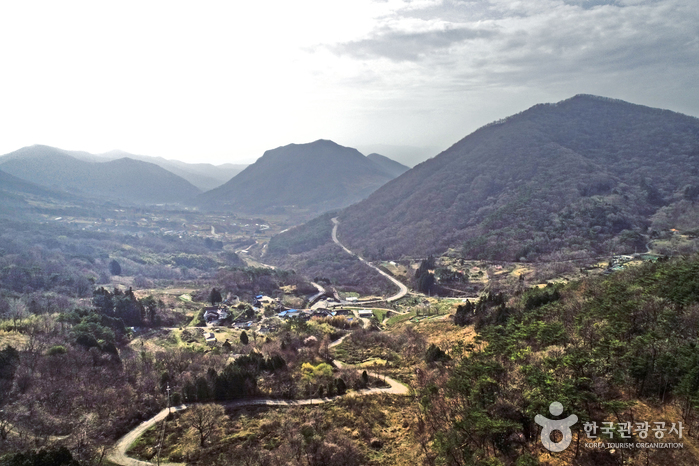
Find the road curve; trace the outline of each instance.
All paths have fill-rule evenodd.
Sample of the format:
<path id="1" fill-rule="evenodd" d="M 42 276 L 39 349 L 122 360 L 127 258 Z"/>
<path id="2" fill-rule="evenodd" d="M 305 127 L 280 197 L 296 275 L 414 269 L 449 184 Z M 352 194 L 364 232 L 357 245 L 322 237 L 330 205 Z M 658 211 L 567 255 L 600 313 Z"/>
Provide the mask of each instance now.
<path id="1" fill-rule="evenodd" d="M 142 423 L 119 440 L 107 456 L 107 460 L 122 466 L 152 466 L 154 463 L 137 460 L 126 455 L 126 452 L 131 445 L 148 429 L 165 418 L 168 414 L 169 410 L 166 408 L 150 419 Z M 169 463 L 161 462 L 160 466 L 184 466 L 184 463 Z M 186 409 L 187 405 L 180 405 L 182 406 L 172 407 L 172 411 L 177 411 Z"/>
<path id="2" fill-rule="evenodd" d="M 317 293 L 310 298 L 309 299 L 309 305 L 319 298 L 323 295 L 324 295 L 326 291 L 325 288 L 320 285 L 319 284 L 314 282 L 310 282 L 312 286 L 316 287 Z"/>
<path id="3" fill-rule="evenodd" d="M 108 460 L 122 466 L 153 466 L 154 463 L 137 460 L 126 455 L 128 448 L 148 429 L 165 418 L 168 414 L 168 409 L 164 409 L 150 419 L 142 423 L 119 440 L 107 456 Z M 320 398 L 297 400 L 257 399 L 237 400 L 220 404 L 227 407 L 232 407 L 256 405 L 273 406 L 297 406 L 319 404 L 330 402 L 336 398 Z M 332 240 L 349 254 L 355 256 L 361 261 L 378 272 L 399 287 L 398 293 L 386 299 L 387 302 L 395 301 L 405 296 L 408 292 L 407 287 L 402 283 L 342 245 L 337 238 L 337 228 L 339 224 L 337 218 L 333 218 Z M 360 396 L 383 393 L 388 394 L 405 395 L 409 394 L 409 388 L 403 384 L 392 378 L 384 375 L 383 379 L 390 386 L 385 388 L 373 388 L 353 391 L 343 396 Z M 160 462 L 161 466 L 184 466 L 184 463 L 170 463 Z M 186 409 L 189 405 L 181 405 L 171 408 L 173 412 Z M 328 345 L 332 347 L 339 345 L 349 334 Z M 347 366 L 338 360 L 333 360 L 334 365 L 339 368 L 353 366 Z M 367 370 L 368 375 L 375 378 L 381 378 L 381 375 Z M 313 282 L 320 295 L 322 287 Z"/>
<path id="4" fill-rule="evenodd" d="M 332 231 L 332 240 L 349 254 L 355 256 L 361 261 L 387 278 L 399 288 L 399 292 L 396 294 L 386 299 L 387 302 L 393 302 L 405 296 L 408 292 L 408 288 L 401 282 L 372 264 L 357 254 L 354 253 L 344 246 L 337 238 L 337 230 L 339 223 L 336 216 L 332 221 L 334 225 Z"/>
<path id="5" fill-rule="evenodd" d="M 167 407 L 150 419 L 142 423 L 119 440 L 108 454 L 107 459 L 116 464 L 123 466 L 153 466 L 154 463 L 138 460 L 125 455 L 130 446 L 148 429 L 165 418 L 169 412 Z M 340 397 L 326 398 L 319 398 L 296 400 L 284 400 L 263 398 L 259 399 L 246 399 L 217 403 L 225 407 L 239 407 L 255 405 L 262 406 L 283 406 L 288 407 L 321 404 L 333 401 Z M 382 388 L 370 388 L 353 391 L 342 396 L 353 397 L 377 394 L 409 395 L 409 388 L 405 385 L 390 377 L 367 371 L 369 376 L 379 379 L 383 378 L 390 387 Z M 329 347 L 337 346 L 350 335 L 349 333 L 331 343 Z M 337 360 L 332 360 L 336 367 L 341 368 L 346 367 L 353 368 Z M 184 463 L 171 463 L 161 462 L 160 466 L 185 466 Z M 186 409 L 189 405 L 182 405 L 170 408 L 173 411 L 180 411 Z"/>

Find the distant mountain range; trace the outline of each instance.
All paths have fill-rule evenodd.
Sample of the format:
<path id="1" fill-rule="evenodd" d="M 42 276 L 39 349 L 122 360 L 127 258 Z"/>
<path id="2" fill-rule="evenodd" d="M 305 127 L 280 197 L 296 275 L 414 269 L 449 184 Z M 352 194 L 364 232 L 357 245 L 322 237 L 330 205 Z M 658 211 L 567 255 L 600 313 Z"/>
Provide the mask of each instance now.
<path id="1" fill-rule="evenodd" d="M 186 180 L 154 164 L 127 158 L 122 158 L 105 162 L 91 162 L 83 159 L 91 154 L 66 151 L 48 146 L 34 145 L 0 157 L 0 170 L 23 180 L 55 190 L 63 190 L 78 194 L 110 200 L 138 203 L 169 203 L 187 201 L 202 192 Z"/>
<path id="2" fill-rule="evenodd" d="M 247 212 L 280 213 L 301 209 L 317 212 L 327 211 L 347 206 L 363 198 L 408 168 L 376 153 L 367 158 L 355 149 L 341 146 L 329 140 L 319 140 L 308 144 L 292 144 L 267 151 L 253 164 L 222 186 L 202 194 L 197 201 L 200 206 L 217 209 L 228 209 Z"/>
<path id="3" fill-rule="evenodd" d="M 378 165 L 387 173 L 394 178 L 399 176 L 410 169 L 410 168 L 387 157 L 376 153 L 372 153 L 367 156 L 368 159 L 372 161 Z"/>
<path id="4" fill-rule="evenodd" d="M 432 146 L 428 147 L 420 147 L 403 145 L 379 144 L 357 145 L 358 150 L 363 153 L 379 153 L 410 168 L 424 161 L 440 151 L 440 148 Z"/>
<path id="5" fill-rule="evenodd" d="M 506 260 L 528 260 L 582 257 L 599 254 L 642 251 L 650 238 L 681 223 L 686 228 L 699 226 L 699 119 L 672 112 L 589 95 L 579 95 L 555 104 L 539 104 L 521 113 L 481 128 L 438 155 L 422 163 L 381 187 L 366 199 L 339 212 L 339 237 L 345 244 L 371 258 L 419 257 L 452 249 L 463 257 Z M 300 240 L 286 238 L 278 244 L 305 244 Z M 283 235 L 293 235 L 304 229 L 293 229 Z"/>
<path id="6" fill-rule="evenodd" d="M 95 155 L 89 154 L 84 159 L 90 161 L 97 161 L 114 160 L 122 158 L 127 158 L 155 164 L 185 179 L 202 191 L 208 191 L 224 184 L 248 166 L 245 164 L 229 164 L 215 165 L 207 163 L 187 163 L 176 160 L 170 160 L 165 158 L 131 154 L 120 150 L 115 150 L 102 154 Z M 81 158 L 79 154 L 75 157 Z"/>

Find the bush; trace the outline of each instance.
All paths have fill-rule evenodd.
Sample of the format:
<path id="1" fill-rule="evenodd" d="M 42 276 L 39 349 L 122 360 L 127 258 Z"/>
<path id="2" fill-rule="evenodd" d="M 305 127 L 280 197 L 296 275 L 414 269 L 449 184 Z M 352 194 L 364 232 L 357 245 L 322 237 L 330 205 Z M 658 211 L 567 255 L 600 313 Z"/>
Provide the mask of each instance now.
<path id="1" fill-rule="evenodd" d="M 50 348 L 47 353 L 50 356 L 58 355 L 67 353 L 67 351 L 65 347 L 61 345 L 55 345 Z"/>
<path id="2" fill-rule="evenodd" d="M 74 460 L 70 452 L 64 445 L 60 447 L 52 449 L 42 449 L 37 452 L 31 451 L 24 453 L 16 453 L 5 456 L 0 459 L 0 466 L 80 466 L 78 462 Z"/>
<path id="3" fill-rule="evenodd" d="M 439 362 L 445 362 L 451 359 L 446 353 L 433 343 L 429 347 L 426 352 L 425 359 L 426 363 Z"/>

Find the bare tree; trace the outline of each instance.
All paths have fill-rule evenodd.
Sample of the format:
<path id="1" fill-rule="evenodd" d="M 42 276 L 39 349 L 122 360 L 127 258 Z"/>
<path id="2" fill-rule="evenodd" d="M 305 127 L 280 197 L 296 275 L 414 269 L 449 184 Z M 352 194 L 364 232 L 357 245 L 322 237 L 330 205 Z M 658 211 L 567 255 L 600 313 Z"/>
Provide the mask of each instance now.
<path id="1" fill-rule="evenodd" d="M 215 404 L 208 404 L 204 405 L 197 405 L 191 408 L 183 417 L 183 421 L 188 424 L 199 433 L 200 441 L 200 446 L 204 448 L 206 440 L 212 436 L 224 418 L 225 412 L 222 406 Z"/>
<path id="2" fill-rule="evenodd" d="M 26 317 L 27 307 L 25 303 L 20 299 L 11 299 L 9 302 L 9 316 L 13 322 L 14 330 L 17 331 L 18 323 L 21 324 L 22 320 Z"/>

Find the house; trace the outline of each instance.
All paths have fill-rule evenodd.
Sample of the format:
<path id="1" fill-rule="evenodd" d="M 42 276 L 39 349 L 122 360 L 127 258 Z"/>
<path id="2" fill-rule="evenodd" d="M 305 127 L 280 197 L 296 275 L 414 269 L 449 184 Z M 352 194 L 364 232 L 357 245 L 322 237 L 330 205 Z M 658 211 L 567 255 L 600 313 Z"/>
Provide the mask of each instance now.
<path id="1" fill-rule="evenodd" d="M 358 311 L 358 313 L 359 317 L 364 318 L 371 318 L 373 315 L 373 311 L 369 309 L 362 309 Z"/>
<path id="2" fill-rule="evenodd" d="M 336 310 L 333 315 L 338 316 L 345 316 L 349 315 L 350 311 L 346 309 L 338 309 L 340 310 Z"/>
<path id="3" fill-rule="evenodd" d="M 218 324 L 218 321 L 226 319 L 228 316 L 228 311 L 222 308 L 220 309 L 216 307 L 206 307 L 204 314 L 204 320 L 209 324 L 213 325 Z"/>
<path id="4" fill-rule="evenodd" d="M 256 307 L 260 307 L 266 304 L 272 304 L 276 301 L 272 298 L 264 295 L 256 295 L 255 298 L 253 302 L 253 306 Z"/>
<path id="5" fill-rule="evenodd" d="M 225 299 L 223 302 L 223 304 L 224 304 L 232 306 L 237 306 L 240 302 L 240 298 L 236 295 L 234 295 L 230 297 Z"/>
<path id="6" fill-rule="evenodd" d="M 207 332 L 204 334 L 207 345 L 212 346 L 217 342 L 215 335 L 211 332 Z"/>
<path id="7" fill-rule="evenodd" d="M 355 302 L 359 299 L 356 297 L 347 297 L 345 300 L 348 302 Z"/>
<path id="8" fill-rule="evenodd" d="M 294 309 L 288 309 L 290 310 L 283 311 L 276 315 L 281 319 L 298 318 L 305 320 L 309 320 L 311 316 L 311 312 Z"/>

